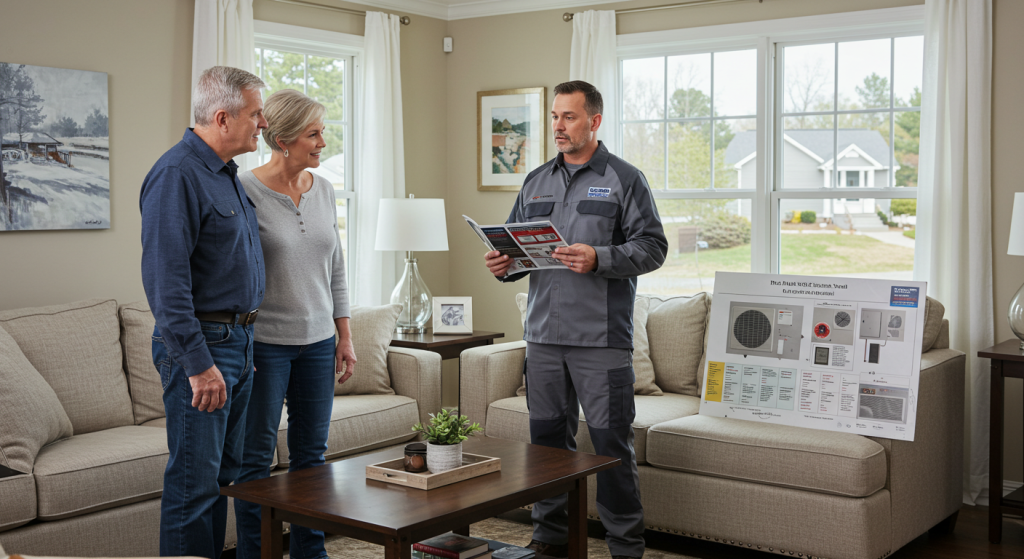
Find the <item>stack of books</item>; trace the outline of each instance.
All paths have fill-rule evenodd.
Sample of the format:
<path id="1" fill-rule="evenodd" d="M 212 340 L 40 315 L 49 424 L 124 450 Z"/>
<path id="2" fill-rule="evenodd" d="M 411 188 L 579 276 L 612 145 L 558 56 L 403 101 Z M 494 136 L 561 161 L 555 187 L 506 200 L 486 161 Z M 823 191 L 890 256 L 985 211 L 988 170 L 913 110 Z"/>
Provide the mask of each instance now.
<path id="1" fill-rule="evenodd" d="M 448 533 L 413 544 L 412 559 L 491 559 L 488 542 L 478 539 L 451 533 Z"/>

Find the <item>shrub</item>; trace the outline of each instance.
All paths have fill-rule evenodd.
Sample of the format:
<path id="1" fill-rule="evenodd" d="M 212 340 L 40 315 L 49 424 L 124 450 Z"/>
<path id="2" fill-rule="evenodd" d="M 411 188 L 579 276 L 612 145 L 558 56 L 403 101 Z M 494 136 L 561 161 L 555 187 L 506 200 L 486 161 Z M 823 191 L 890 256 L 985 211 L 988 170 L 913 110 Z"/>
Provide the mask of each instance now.
<path id="1" fill-rule="evenodd" d="M 890 223 L 887 216 L 886 215 L 883 211 L 879 210 L 877 213 L 883 225 L 890 225 Z"/>
<path id="2" fill-rule="evenodd" d="M 751 223 L 746 217 L 730 214 L 721 214 L 698 221 L 700 228 L 700 239 L 708 243 L 708 248 L 713 249 L 729 248 L 750 243 L 751 235 Z"/>
<path id="3" fill-rule="evenodd" d="M 804 211 L 800 212 L 800 222 L 810 224 L 816 222 L 816 212 L 809 210 Z"/>
<path id="4" fill-rule="evenodd" d="M 792 223 L 801 223 L 801 211 L 793 211 L 792 214 Z"/>
<path id="5" fill-rule="evenodd" d="M 895 199 L 891 201 L 890 210 L 893 215 L 901 215 L 916 216 L 916 199 Z"/>

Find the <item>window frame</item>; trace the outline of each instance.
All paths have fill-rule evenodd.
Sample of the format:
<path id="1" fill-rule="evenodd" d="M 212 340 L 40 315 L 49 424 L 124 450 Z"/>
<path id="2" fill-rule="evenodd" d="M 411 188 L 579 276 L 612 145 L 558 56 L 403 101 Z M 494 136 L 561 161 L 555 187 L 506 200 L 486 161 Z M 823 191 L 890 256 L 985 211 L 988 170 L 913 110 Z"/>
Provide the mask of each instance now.
<path id="1" fill-rule="evenodd" d="M 751 271 L 758 273 L 780 273 L 781 233 L 779 206 L 782 199 L 838 199 L 837 187 L 809 189 L 782 189 L 780 162 L 783 138 L 782 60 L 779 55 L 785 47 L 806 44 L 834 43 L 924 34 L 924 5 L 912 6 L 701 27 L 620 35 L 617 39 L 617 84 L 620 103 L 620 115 L 624 115 L 623 60 L 757 48 L 756 165 L 753 189 L 652 189 L 655 199 L 751 199 Z M 876 199 L 917 198 L 917 187 L 866 187 L 859 187 L 857 192 Z M 890 114 L 890 153 L 894 146 L 892 137 L 896 112 L 890 91 L 890 107 L 872 111 Z M 623 145 L 623 123 L 615 122 L 615 133 L 619 146 Z M 830 114 L 845 114 L 835 106 Z M 895 171 L 890 163 L 889 176 L 894 176 Z M 890 67 L 895 53 L 890 50 Z"/>
<path id="2" fill-rule="evenodd" d="M 345 74 L 343 112 L 343 135 L 345 139 L 344 160 L 344 189 L 334 188 L 336 198 L 345 200 L 346 216 L 346 267 L 354 261 L 357 244 L 357 226 L 358 186 L 361 174 L 355 163 L 359 158 L 360 147 L 357 140 L 360 136 L 361 124 L 354 116 L 360 114 L 364 50 L 364 37 L 360 36 L 259 20 L 254 20 L 254 49 L 269 49 L 313 56 L 344 59 L 346 64 Z M 258 166 L 258 155 L 248 154 L 249 169 Z M 262 72 L 261 60 L 256 62 L 259 66 L 255 71 Z M 324 122 L 336 125 L 337 121 L 331 120 Z"/>

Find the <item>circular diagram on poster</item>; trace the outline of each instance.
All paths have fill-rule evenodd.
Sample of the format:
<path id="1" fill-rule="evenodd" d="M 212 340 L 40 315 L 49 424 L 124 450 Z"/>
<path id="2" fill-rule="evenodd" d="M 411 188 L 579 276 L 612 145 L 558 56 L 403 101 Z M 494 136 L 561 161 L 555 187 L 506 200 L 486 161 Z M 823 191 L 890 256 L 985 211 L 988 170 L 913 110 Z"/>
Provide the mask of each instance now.
<path id="1" fill-rule="evenodd" d="M 813 332 L 816 337 L 820 339 L 827 338 L 830 334 L 830 328 L 827 323 L 822 322 L 814 326 Z"/>

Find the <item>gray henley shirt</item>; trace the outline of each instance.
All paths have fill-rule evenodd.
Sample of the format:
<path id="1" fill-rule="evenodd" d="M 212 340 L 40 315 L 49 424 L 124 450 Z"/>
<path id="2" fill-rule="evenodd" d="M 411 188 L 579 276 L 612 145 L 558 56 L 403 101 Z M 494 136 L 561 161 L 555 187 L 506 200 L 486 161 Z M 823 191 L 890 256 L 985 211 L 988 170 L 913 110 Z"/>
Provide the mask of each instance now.
<path id="1" fill-rule="evenodd" d="M 334 190 L 328 180 L 315 174 L 311 189 L 302 195 L 297 208 L 289 196 L 274 191 L 259 181 L 251 171 L 245 171 L 239 178 L 246 192 L 255 204 L 266 270 L 266 292 L 255 327 L 255 341 L 285 345 L 305 345 L 331 338 L 335 331 L 333 319 L 350 316 L 345 268 L 339 235 Z"/>

